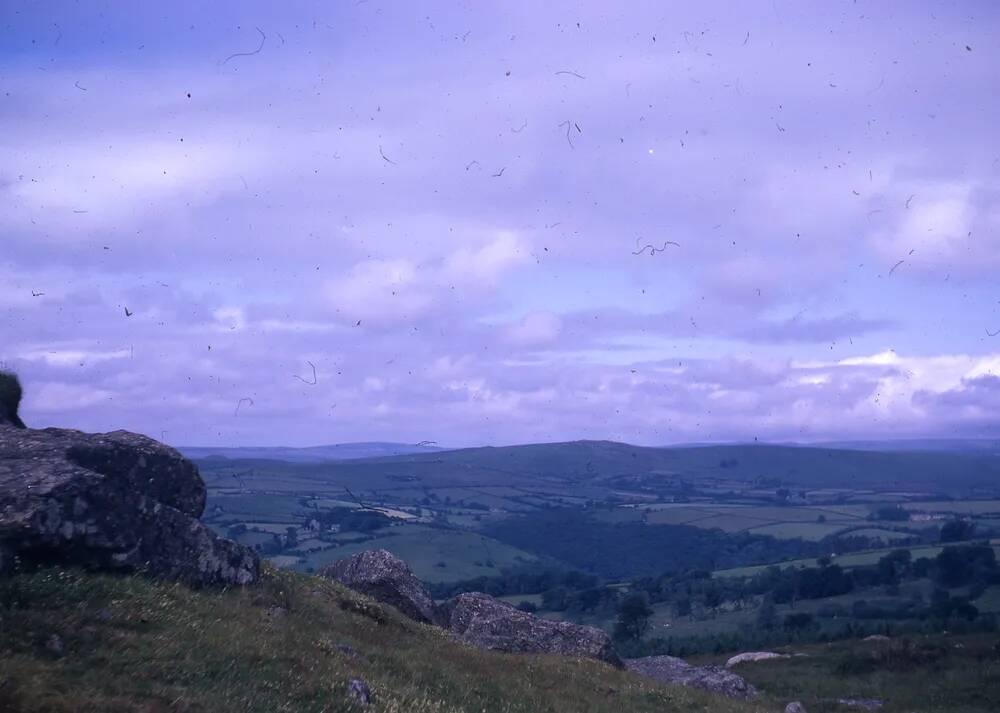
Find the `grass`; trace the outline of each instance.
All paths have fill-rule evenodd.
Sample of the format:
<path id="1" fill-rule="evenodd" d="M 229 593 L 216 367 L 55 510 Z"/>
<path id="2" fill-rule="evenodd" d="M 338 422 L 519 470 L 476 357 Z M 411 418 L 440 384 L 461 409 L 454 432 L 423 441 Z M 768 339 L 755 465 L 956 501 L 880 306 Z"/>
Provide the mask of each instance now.
<path id="1" fill-rule="evenodd" d="M 780 538 L 800 538 L 807 540 L 819 541 L 828 536 L 846 529 L 843 525 L 826 523 L 806 522 L 783 522 L 750 528 L 748 532 Z"/>
<path id="2" fill-rule="evenodd" d="M 205 591 L 133 577 L 88 574 L 73 570 L 52 569 L 0 579 L 0 710 L 10 713 L 104 713 L 185 711 L 189 713 L 361 711 L 345 697 L 349 679 L 363 678 L 374 692 L 373 712 L 454 713 L 469 711 L 578 713 L 714 711 L 724 712 L 777 710 L 774 700 L 748 704 L 648 681 L 597 662 L 551 656 L 509 655 L 479 651 L 454 641 L 439 629 L 417 624 L 328 580 L 267 568 L 261 585 L 243 590 Z M 58 654 L 45 645 L 53 635 L 60 637 L 64 650 Z"/>

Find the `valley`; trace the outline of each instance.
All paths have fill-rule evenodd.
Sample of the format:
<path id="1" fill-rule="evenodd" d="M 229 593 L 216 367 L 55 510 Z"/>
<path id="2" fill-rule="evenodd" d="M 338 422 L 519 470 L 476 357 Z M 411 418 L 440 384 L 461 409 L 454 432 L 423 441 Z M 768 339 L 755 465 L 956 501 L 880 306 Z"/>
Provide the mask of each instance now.
<path id="1" fill-rule="evenodd" d="M 844 571 L 874 567 L 891 552 L 907 551 L 910 562 L 933 562 L 947 545 L 1000 540 L 1000 458 L 984 444 L 958 443 L 953 450 L 859 450 L 761 445 L 713 446 L 653 449 L 608 442 L 576 442 L 448 451 L 348 460 L 300 462 L 213 456 L 197 461 L 210 491 L 205 521 L 218 531 L 256 549 L 276 565 L 309 573 L 365 549 L 384 548 L 400 556 L 441 597 L 472 590 L 488 591 L 546 617 L 596 625 L 612 632 L 622 598 L 632 591 L 649 590 L 651 612 L 643 640 L 650 651 L 676 654 L 741 648 L 752 642 L 809 641 L 882 630 L 932 631 L 939 622 L 927 613 L 938 586 L 927 567 L 904 581 L 851 584 L 850 591 L 816 598 L 773 603 L 777 623 L 792 615 L 808 615 L 808 623 L 797 630 L 760 631 L 761 593 L 750 586 L 776 567 L 808 570 L 831 564 Z M 968 600 L 982 618 L 1000 610 L 1000 582 L 984 581 L 971 591 L 967 581 L 948 591 Z M 689 576 L 693 572 L 720 584 L 715 591 L 701 585 L 660 597 L 649 582 Z"/>

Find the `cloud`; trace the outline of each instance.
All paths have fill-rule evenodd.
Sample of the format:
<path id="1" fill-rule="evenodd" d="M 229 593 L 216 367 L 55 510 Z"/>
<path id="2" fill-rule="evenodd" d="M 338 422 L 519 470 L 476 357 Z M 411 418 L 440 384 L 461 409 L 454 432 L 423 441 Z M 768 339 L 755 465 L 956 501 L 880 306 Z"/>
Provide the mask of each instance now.
<path id="1" fill-rule="evenodd" d="M 509 273 L 527 262 L 527 246 L 521 238 L 507 231 L 499 231 L 476 248 L 462 246 L 440 257 L 430 257 L 419 263 L 407 258 L 367 260 L 354 265 L 345 276 L 332 281 L 326 288 L 326 293 L 337 313 L 349 321 L 369 319 L 383 325 L 410 323 L 423 317 L 435 309 L 442 310 L 460 300 L 474 302 L 495 289 L 499 281 Z"/>
<path id="2" fill-rule="evenodd" d="M 502 231 L 486 244 L 476 249 L 462 248 L 447 257 L 444 266 L 444 275 L 447 279 L 461 284 L 482 285 L 492 285 L 513 269 L 529 261 L 528 248 L 524 241 L 514 233 Z"/>
<path id="3" fill-rule="evenodd" d="M 356 264 L 345 277 L 332 283 L 327 291 L 332 305 L 348 319 L 385 319 L 391 321 L 405 321 L 419 316 L 430 306 L 434 299 L 430 292 L 432 285 L 418 274 L 418 268 L 407 260 L 373 260 Z"/>
<path id="4" fill-rule="evenodd" d="M 506 330 L 506 338 L 511 342 L 517 345 L 529 345 L 533 346 L 551 344 L 558 338 L 562 328 L 561 318 L 556 314 L 546 311 L 529 313 L 517 322 L 508 326 Z"/>

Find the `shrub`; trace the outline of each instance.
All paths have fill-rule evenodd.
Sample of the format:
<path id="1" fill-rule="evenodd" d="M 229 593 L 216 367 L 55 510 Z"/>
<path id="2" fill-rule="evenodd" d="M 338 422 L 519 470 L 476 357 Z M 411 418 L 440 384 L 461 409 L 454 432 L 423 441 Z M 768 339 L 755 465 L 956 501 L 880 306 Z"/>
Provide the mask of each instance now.
<path id="1" fill-rule="evenodd" d="M 942 645 L 928 642 L 918 643 L 906 638 L 891 640 L 880 645 L 874 653 L 873 657 L 880 668 L 896 671 L 905 671 L 935 663 L 944 658 L 948 654 Z"/>
<path id="2" fill-rule="evenodd" d="M 18 378 L 14 373 L 0 371 L 0 422 L 8 422 L 19 428 L 25 428 L 25 425 L 18 415 L 18 411 L 22 397 L 22 388 Z"/>

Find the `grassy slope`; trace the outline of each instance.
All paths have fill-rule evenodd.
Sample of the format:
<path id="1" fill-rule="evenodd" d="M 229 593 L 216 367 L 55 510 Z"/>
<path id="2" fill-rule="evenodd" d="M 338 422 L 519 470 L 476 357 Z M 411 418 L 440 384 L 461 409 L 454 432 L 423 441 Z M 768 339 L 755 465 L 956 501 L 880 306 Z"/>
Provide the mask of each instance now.
<path id="1" fill-rule="evenodd" d="M 627 711 L 747 711 L 781 709 L 776 700 L 749 704 L 649 682 L 595 662 L 544 656 L 512 656 L 474 650 L 453 641 L 439 630 L 417 624 L 325 580 L 269 569 L 261 586 L 241 591 L 193 591 L 183 586 L 151 582 L 142 578 L 86 574 L 70 570 L 51 569 L 0 581 L 0 710 L 21 713 L 35 712 L 196 711 L 341 711 L 362 710 L 345 699 L 346 681 L 357 676 L 369 682 L 376 698 L 372 711 L 419 713 L 461 711 L 588 713 Z M 52 634 L 62 637 L 66 652 L 60 656 L 45 648 Z M 354 647 L 363 657 L 355 659 L 337 649 L 339 643 Z"/>

